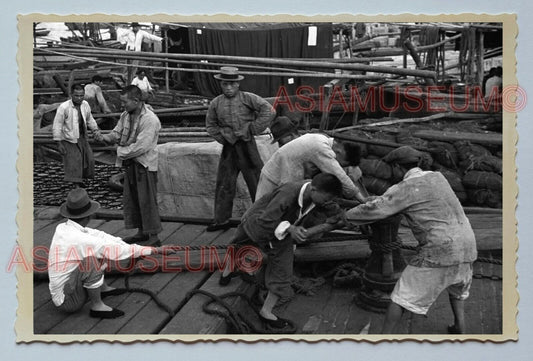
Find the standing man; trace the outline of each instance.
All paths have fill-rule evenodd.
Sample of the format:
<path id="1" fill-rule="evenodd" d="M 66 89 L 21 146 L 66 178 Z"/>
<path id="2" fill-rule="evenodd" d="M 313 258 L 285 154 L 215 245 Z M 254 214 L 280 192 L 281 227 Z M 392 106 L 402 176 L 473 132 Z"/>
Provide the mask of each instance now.
<path id="1" fill-rule="evenodd" d="M 65 181 L 83 186 L 83 179 L 94 177 L 94 158 L 92 150 L 88 142 L 87 128 L 90 128 L 96 141 L 102 141 L 102 136 L 99 128 L 91 113 L 91 109 L 88 103 L 84 99 L 85 94 L 84 89 L 81 85 L 77 84 L 72 86 L 71 91 L 71 99 L 63 103 L 58 107 L 52 128 L 53 132 L 53 139 L 58 142 L 58 150 L 62 154 L 64 166 Z"/>
<path id="2" fill-rule="evenodd" d="M 310 169 L 335 175 L 341 182 L 343 186 L 343 194 L 345 198 L 354 199 L 363 202 L 365 198 L 361 193 L 359 189 L 348 176 L 342 167 L 355 166 L 359 164 L 361 153 L 360 147 L 356 143 L 340 142 L 323 134 L 311 133 L 299 136 L 292 129 L 292 125 L 280 122 L 280 126 L 273 126 L 273 135 L 275 141 L 289 139 L 288 143 L 280 144 L 280 148 L 275 152 L 262 169 L 256 195 L 256 200 L 271 192 L 277 187 L 284 183 L 297 181 L 305 179 L 307 173 L 311 173 Z"/>
<path id="3" fill-rule="evenodd" d="M 212 231 L 229 228 L 229 219 L 232 213 L 233 201 L 236 191 L 236 179 L 241 171 L 248 187 L 252 201 L 254 201 L 260 174 L 263 165 L 255 141 L 254 136 L 259 134 L 265 130 L 275 116 L 275 110 L 267 101 L 255 94 L 239 90 L 240 81 L 244 78 L 235 67 L 221 67 L 220 73 L 214 76 L 220 83 L 223 93 L 214 99 L 209 106 L 206 118 L 206 129 L 210 136 L 223 146 L 218 168 L 215 195 L 214 223 L 207 227 L 207 231 Z"/>
<path id="4" fill-rule="evenodd" d="M 150 41 L 155 41 L 160 42 L 164 39 L 156 35 L 151 34 L 145 31 L 140 29 L 140 26 L 138 22 L 133 22 L 131 25 L 132 29 L 125 34 L 122 38 L 121 42 L 126 44 L 126 51 L 132 51 L 141 52 L 143 43 Z M 133 60 L 132 63 L 134 66 L 128 69 L 128 81 L 131 81 L 132 77 L 131 74 L 136 74 L 137 68 L 139 64 L 139 60 Z M 147 75 L 149 78 L 150 76 L 148 73 Z"/>
<path id="5" fill-rule="evenodd" d="M 125 38 L 126 46 L 126 50 L 131 51 L 135 51 L 139 52 L 142 51 L 142 44 L 148 40 L 151 41 L 156 41 L 161 42 L 163 38 L 149 33 L 145 31 L 140 29 L 140 26 L 138 22 L 132 22 L 131 25 L 131 31 L 125 34 Z"/>
<path id="6" fill-rule="evenodd" d="M 383 334 L 391 334 L 400 320 L 404 310 L 419 314 L 425 315 L 442 291 L 447 290 L 454 317 L 454 324 L 448 327 L 448 332 L 460 334 L 465 333 L 464 301 L 469 295 L 469 291 L 472 280 L 472 264 L 477 258 L 476 242 L 474 233 L 461 205 L 446 179 L 440 172 L 423 171 L 419 166 L 423 163 L 424 154 L 408 146 L 403 146 L 389 153 L 384 160 L 397 166 L 404 174 L 403 180 L 390 188 L 381 196 L 347 211 L 346 218 L 349 223 L 357 225 L 383 219 L 398 213 L 403 214 L 419 243 L 417 255 L 412 258 L 399 279 L 391 295 L 391 301 L 382 330 Z"/>
<path id="7" fill-rule="evenodd" d="M 107 143 L 113 144 L 118 143 L 116 167 L 126 167 L 123 195 L 125 228 L 138 228 L 137 234 L 131 237 L 125 237 L 124 242 L 131 243 L 147 242 L 148 246 L 160 246 L 157 234 L 162 230 L 157 201 L 157 183 L 158 153 L 156 149 L 161 124 L 158 118 L 151 110 L 147 108 L 142 100 L 142 92 L 138 87 L 131 85 L 124 88 L 120 96 L 121 104 L 125 111 L 121 115 L 116 127 L 109 133 L 103 136 L 103 140 Z"/>

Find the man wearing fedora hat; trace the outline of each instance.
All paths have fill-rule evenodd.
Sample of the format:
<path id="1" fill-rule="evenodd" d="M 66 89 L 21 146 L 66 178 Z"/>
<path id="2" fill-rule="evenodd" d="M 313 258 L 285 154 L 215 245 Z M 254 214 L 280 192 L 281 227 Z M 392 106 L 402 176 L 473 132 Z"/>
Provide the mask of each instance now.
<path id="1" fill-rule="evenodd" d="M 271 132 L 273 137 L 272 144 L 277 142 L 280 147 L 295 139 L 299 136 L 298 133 L 297 127 L 291 120 L 291 119 L 285 116 L 279 116 L 275 118 L 270 127 Z"/>
<path id="2" fill-rule="evenodd" d="M 206 118 L 206 130 L 216 141 L 223 145 L 222 151 L 218 167 L 215 195 L 214 223 L 208 226 L 207 230 L 212 231 L 228 228 L 233 206 L 233 201 L 236 191 L 236 181 L 239 173 L 241 171 L 247 184 L 252 200 L 254 200 L 260 173 L 263 165 L 255 141 L 254 136 L 263 132 L 270 124 L 275 115 L 275 111 L 269 103 L 258 95 L 248 92 L 240 91 L 239 86 L 244 76 L 240 75 L 236 67 L 221 67 L 219 74 L 214 75 L 215 79 L 219 80 L 223 93 L 214 99 L 210 104 Z"/>
<path id="3" fill-rule="evenodd" d="M 98 318 L 115 318 L 124 315 L 123 311 L 111 307 L 102 302 L 103 297 L 121 294 L 123 290 L 115 289 L 107 285 L 104 280 L 104 271 L 107 266 L 105 260 L 116 261 L 140 257 L 162 252 L 162 248 L 147 247 L 124 243 L 121 238 L 112 236 L 102 231 L 86 227 L 94 214 L 100 207 L 99 203 L 90 199 L 85 189 L 81 188 L 75 188 L 69 192 L 66 200 L 60 207 L 60 214 L 68 220 L 58 225 L 53 236 L 49 254 L 48 271 L 50 283 L 49 288 L 54 305 L 60 310 L 67 312 L 75 312 L 81 309 L 89 298 L 90 304 L 90 316 Z"/>

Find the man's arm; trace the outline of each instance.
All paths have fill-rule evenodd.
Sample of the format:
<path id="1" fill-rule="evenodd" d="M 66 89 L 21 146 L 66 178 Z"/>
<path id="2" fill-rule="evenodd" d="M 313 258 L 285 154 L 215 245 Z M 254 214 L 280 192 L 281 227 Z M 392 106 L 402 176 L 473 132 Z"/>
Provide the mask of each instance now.
<path id="1" fill-rule="evenodd" d="M 391 187 L 381 196 L 377 197 L 372 200 L 351 209 L 346 212 L 346 220 L 353 225 L 359 225 L 369 223 L 375 221 L 384 219 L 395 214 L 399 213 L 407 208 L 411 205 L 409 201 L 409 189 L 400 184 L 398 184 Z"/>
<path id="2" fill-rule="evenodd" d="M 276 115 L 275 111 L 271 104 L 261 97 L 255 94 L 251 93 L 246 93 L 247 101 L 251 103 L 247 105 L 249 106 L 257 112 L 257 116 L 255 120 L 250 123 L 250 129 L 251 135 L 257 135 L 262 133 L 269 126 Z"/>
<path id="3" fill-rule="evenodd" d="M 218 142 L 223 145 L 227 142 L 222 135 L 220 131 L 220 125 L 219 127 L 216 111 L 216 101 L 212 101 L 208 109 L 206 116 L 206 130 L 208 134 Z"/>
<path id="4" fill-rule="evenodd" d="M 138 134 L 135 142 L 127 146 L 119 146 L 117 149 L 117 156 L 122 159 L 130 159 L 135 158 L 153 149 L 154 144 L 158 136 L 160 125 L 159 127 L 159 122 L 154 119 L 150 119 L 140 123 L 139 126 L 139 134 Z"/>
<path id="5" fill-rule="evenodd" d="M 138 31 L 142 31 L 143 39 L 144 42 L 144 39 L 149 39 L 149 40 L 161 42 L 163 38 L 149 33 L 145 31 L 141 30 Z"/>

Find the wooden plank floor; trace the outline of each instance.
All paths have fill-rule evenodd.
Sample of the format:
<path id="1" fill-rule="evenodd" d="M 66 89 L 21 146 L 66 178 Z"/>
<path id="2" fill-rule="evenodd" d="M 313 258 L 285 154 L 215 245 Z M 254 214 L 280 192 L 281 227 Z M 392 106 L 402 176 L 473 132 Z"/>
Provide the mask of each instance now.
<path id="1" fill-rule="evenodd" d="M 201 310 L 208 297 L 197 294 L 190 296 L 190 291 L 200 289 L 217 295 L 234 291 L 251 294 L 253 287 L 237 279 L 232 280 L 228 287 L 218 286 L 219 272 L 198 271 L 194 272 L 159 272 L 144 274 L 135 273 L 129 277 L 130 287 L 140 287 L 151 290 L 173 311 L 173 316 L 157 305 L 151 297 L 142 293 L 130 293 L 106 298 L 105 302 L 124 311 L 126 316 L 111 320 L 103 320 L 89 317 L 88 305 L 75 314 L 66 314 L 58 311 L 51 301 L 47 281 L 43 272 L 35 274 L 33 307 L 34 311 L 34 334 L 225 334 L 228 330 L 223 318 L 206 314 Z M 297 294 L 292 301 L 274 310 L 281 316 L 292 320 L 298 325 L 297 334 L 358 334 L 362 332 L 373 334 L 379 333 L 385 314 L 368 311 L 360 307 L 356 301 L 358 289 L 333 287 L 330 278 L 310 295 Z M 502 332 L 502 281 L 498 279 L 502 273 L 500 265 L 476 262 L 474 273 L 495 278 L 474 278 L 470 297 L 465 304 L 467 330 L 468 334 L 498 334 Z M 185 246 L 212 246 L 229 244 L 235 229 L 205 233 L 205 226 L 179 223 L 163 222 L 163 230 L 160 234 L 161 243 Z M 446 293 L 443 293 L 432 307 L 426 317 L 405 313 L 400 326 L 395 332 L 399 334 L 445 334 L 447 325 L 454 322 Z M 52 206 L 48 209 L 41 209 L 35 212 L 34 233 L 34 246 L 49 247 L 55 227 L 62 220 Z M 490 222 L 476 214 L 471 220 L 476 233 L 488 239 L 486 248 L 496 249 L 501 240 L 501 218 L 492 217 Z M 106 220 L 97 219 L 90 222 L 89 226 L 121 237 L 130 235 L 136 231 L 124 230 L 123 220 Z M 124 276 L 115 273 L 106 275 L 106 281 L 115 287 L 124 287 Z M 237 309 L 243 304 L 236 299 L 228 302 Z M 261 328 L 259 321 L 249 312 L 248 316 Z M 45 267 L 43 261 L 35 266 Z M 307 265 L 298 264 L 297 269 Z"/>

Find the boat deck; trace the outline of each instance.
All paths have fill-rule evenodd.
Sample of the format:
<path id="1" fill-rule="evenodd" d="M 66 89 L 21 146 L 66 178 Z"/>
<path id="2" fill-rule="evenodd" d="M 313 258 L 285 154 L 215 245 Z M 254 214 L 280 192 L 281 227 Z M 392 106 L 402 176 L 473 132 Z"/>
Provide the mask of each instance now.
<path id="1" fill-rule="evenodd" d="M 200 290 L 219 295 L 233 291 L 244 292 L 250 295 L 255 287 L 236 278 L 226 288 L 218 285 L 219 273 L 206 271 L 191 272 L 165 272 L 135 273 L 129 276 L 130 287 L 140 287 L 154 292 L 161 301 L 171 309 L 172 314 L 162 308 L 147 294 L 134 292 L 106 298 L 105 302 L 124 311 L 126 316 L 110 320 L 104 320 L 89 317 L 88 303 L 80 313 L 68 314 L 58 311 L 51 302 L 46 274 L 36 273 L 34 279 L 34 334 L 225 334 L 230 332 L 223 317 L 204 313 L 202 307 L 208 298 L 201 294 L 190 295 L 191 290 Z M 278 315 L 293 320 L 298 325 L 297 334 L 342 334 L 379 333 L 384 317 L 383 313 L 373 312 L 360 308 L 356 302 L 357 290 L 351 287 L 333 287 L 331 280 L 327 280 L 314 288 L 312 295 L 297 294 L 294 299 L 277 310 Z M 466 303 L 467 334 L 498 334 L 502 332 L 502 296 L 501 265 L 477 262 L 473 273 L 489 277 L 474 278 L 470 297 Z M 200 246 L 228 245 L 235 229 L 205 233 L 205 225 L 163 222 L 163 231 L 159 234 L 163 245 Z M 454 323 L 446 293 L 442 293 L 426 317 L 405 313 L 399 334 L 445 334 L 448 324 Z M 501 215 L 474 213 L 469 216 L 479 242 L 483 240 L 485 249 L 501 250 Z M 37 208 L 34 214 L 34 246 L 49 246 L 56 225 L 64 220 L 59 217 L 55 207 Z M 122 220 L 93 219 L 89 226 L 121 237 L 133 234 L 131 230 L 125 230 Z M 106 276 L 108 283 L 115 287 L 124 287 L 125 276 L 115 272 Z M 252 318 L 241 299 L 230 299 L 230 305 L 248 315 L 252 321 L 261 327 L 257 318 Z M 308 263 L 298 263 L 297 268 L 308 267 Z M 490 257 L 492 252 L 483 252 Z"/>

